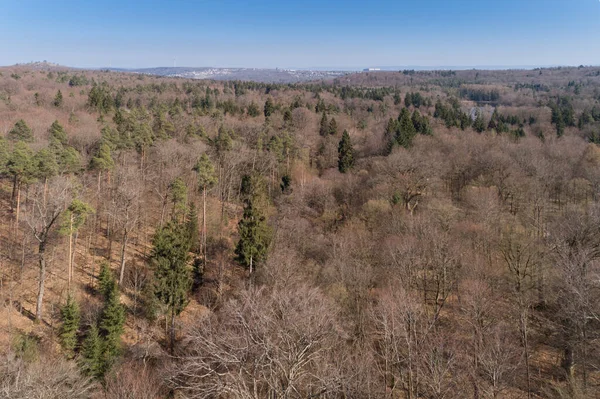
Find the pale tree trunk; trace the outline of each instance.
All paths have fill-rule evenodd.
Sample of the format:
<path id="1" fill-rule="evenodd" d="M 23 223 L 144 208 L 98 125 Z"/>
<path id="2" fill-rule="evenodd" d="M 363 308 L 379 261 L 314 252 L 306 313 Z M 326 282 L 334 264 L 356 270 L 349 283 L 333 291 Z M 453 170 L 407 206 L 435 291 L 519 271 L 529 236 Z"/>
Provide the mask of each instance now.
<path id="1" fill-rule="evenodd" d="M 175 354 L 174 353 L 175 337 L 175 313 L 172 309 L 171 314 L 171 319 L 170 338 L 170 347 L 171 355 Z"/>
<path id="2" fill-rule="evenodd" d="M 46 272 L 45 246 L 45 242 L 40 242 L 39 247 L 39 255 L 38 253 L 39 261 L 39 284 L 37 300 L 36 307 L 36 319 L 41 322 L 42 318 L 42 309 L 45 284 Z"/>
<path id="3" fill-rule="evenodd" d="M 69 239 L 69 247 L 68 254 L 69 258 L 68 265 L 68 290 L 69 294 L 71 291 L 71 287 L 73 271 L 73 264 L 72 260 L 73 260 L 72 256 L 73 250 L 73 230 L 72 232 L 73 226 L 73 214 L 72 211 L 70 216 Z"/>
<path id="4" fill-rule="evenodd" d="M 250 260 L 249 269 L 250 275 L 252 274 L 253 270 L 253 258 L 254 257 L 250 256 Z"/>
<path id="5" fill-rule="evenodd" d="M 207 253 L 206 244 L 207 240 L 206 235 L 207 237 L 206 218 L 206 186 L 204 186 L 203 189 L 203 217 L 202 238 L 202 250 L 204 260 L 204 264 L 206 267 L 207 261 Z"/>
<path id="6" fill-rule="evenodd" d="M 46 205 L 47 197 L 48 181 L 48 177 L 45 177 L 44 182 L 43 199 L 43 204 Z"/>
<path id="7" fill-rule="evenodd" d="M 17 186 L 16 201 L 16 214 L 15 225 L 15 229 L 18 229 L 20 213 L 20 203 L 21 191 L 20 182 Z"/>
<path id="8" fill-rule="evenodd" d="M 523 346 L 525 361 L 527 392 L 527 397 L 530 399 L 531 397 L 530 369 L 529 353 L 528 330 L 528 314 L 526 310 L 521 312 L 520 321 L 521 326 L 520 326 L 523 343 Z"/>
<path id="9" fill-rule="evenodd" d="M 121 249 L 121 259 L 119 281 L 119 285 L 122 286 L 124 277 L 126 258 L 125 254 L 126 252 L 126 247 L 128 236 L 128 232 L 126 228 L 123 235 L 123 237 Z"/>

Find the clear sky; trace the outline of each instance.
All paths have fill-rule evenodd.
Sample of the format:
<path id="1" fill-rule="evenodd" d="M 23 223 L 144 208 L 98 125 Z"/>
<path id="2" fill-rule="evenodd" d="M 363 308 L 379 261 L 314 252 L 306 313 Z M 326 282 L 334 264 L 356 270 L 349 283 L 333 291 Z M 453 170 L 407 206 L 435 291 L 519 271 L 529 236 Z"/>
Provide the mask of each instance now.
<path id="1" fill-rule="evenodd" d="M 263 0 L 169 0 L 0 0 L 0 65 L 45 60 L 76 67 L 137 67 L 172 66 L 175 58 L 178 66 L 255 67 L 298 67 L 439 66 L 477 66 L 600 65 L 600 0 L 377 0 Z"/>

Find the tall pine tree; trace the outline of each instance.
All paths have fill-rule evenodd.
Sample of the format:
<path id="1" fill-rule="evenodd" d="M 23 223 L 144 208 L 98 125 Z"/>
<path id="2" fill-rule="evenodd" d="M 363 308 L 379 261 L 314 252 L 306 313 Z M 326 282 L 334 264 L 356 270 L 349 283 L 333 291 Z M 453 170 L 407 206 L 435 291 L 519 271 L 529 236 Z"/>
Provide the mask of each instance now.
<path id="1" fill-rule="evenodd" d="M 77 333 L 79 329 L 80 317 L 80 312 L 78 304 L 71 295 L 68 295 L 66 304 L 60 310 L 62 322 L 59 335 L 60 342 L 67 357 L 72 359 L 77 343 Z"/>
<path id="2" fill-rule="evenodd" d="M 103 339 L 102 349 L 103 357 L 103 371 L 106 372 L 111 368 L 121 351 L 121 336 L 124 330 L 125 318 L 125 310 L 120 301 L 120 295 L 119 288 L 114 278 L 111 278 L 111 282 L 108 286 L 105 295 L 105 302 L 99 323 L 100 332 Z"/>
<path id="3" fill-rule="evenodd" d="M 338 131 L 337 123 L 334 117 L 330 121 L 328 130 L 330 135 L 337 135 Z"/>
<path id="4" fill-rule="evenodd" d="M 53 104 L 56 107 L 60 107 L 63 103 L 63 96 L 60 90 L 59 89 L 54 99 Z"/>
<path id="5" fill-rule="evenodd" d="M 7 136 L 9 140 L 14 141 L 33 142 L 34 139 L 32 130 L 26 123 L 23 119 L 19 119 L 15 124 L 13 128 L 9 131 Z"/>
<path id="6" fill-rule="evenodd" d="M 238 261 L 249 269 L 251 275 L 255 264 L 264 261 L 267 255 L 268 247 L 272 234 L 259 205 L 262 201 L 260 185 L 249 178 L 247 185 L 248 187 L 244 190 L 247 194 L 243 216 L 238 225 L 238 231 L 240 238 L 236 247 L 235 251 Z"/>
<path id="7" fill-rule="evenodd" d="M 319 133 L 321 136 L 325 136 L 329 134 L 329 127 L 327 117 L 325 112 L 323 112 L 322 117 L 320 122 L 320 126 Z"/>
<path id="8" fill-rule="evenodd" d="M 92 325 L 87 333 L 81 349 L 81 356 L 79 362 L 81 367 L 86 375 L 96 378 L 100 378 L 103 376 L 104 368 L 102 345 L 101 337 L 100 337 L 98 329 L 96 325 Z"/>
<path id="9" fill-rule="evenodd" d="M 343 134 L 338 146 L 338 168 L 341 173 L 345 173 L 349 171 L 354 165 L 354 150 L 347 130 L 344 130 Z"/>
<path id="10" fill-rule="evenodd" d="M 395 139 L 396 143 L 401 146 L 406 148 L 410 146 L 416 134 L 416 130 L 413 123 L 410 111 L 406 108 L 403 108 L 398 119 L 399 120 L 399 124 Z"/>
<path id="11" fill-rule="evenodd" d="M 189 252 L 190 246 L 185 229 L 174 222 L 170 222 L 155 232 L 153 240 L 153 249 L 149 260 L 154 272 L 154 281 L 153 290 L 155 298 L 167 307 L 170 320 L 170 345 L 173 352 L 175 339 L 175 318 L 184 310 L 188 303 L 188 295 L 192 285 L 192 280 L 189 265 Z"/>

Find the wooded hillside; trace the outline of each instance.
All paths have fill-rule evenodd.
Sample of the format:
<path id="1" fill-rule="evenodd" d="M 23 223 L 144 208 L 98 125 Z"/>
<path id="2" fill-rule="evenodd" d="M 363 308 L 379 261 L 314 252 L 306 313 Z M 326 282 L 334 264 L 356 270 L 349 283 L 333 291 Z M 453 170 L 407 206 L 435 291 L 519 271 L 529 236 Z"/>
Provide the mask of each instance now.
<path id="1" fill-rule="evenodd" d="M 431 71 L 368 72 L 307 84 L 203 81 L 111 72 L 18 66 L 0 68 L 0 367 L 0 396 L 10 398 L 524 398 L 598 398 L 600 383 L 600 69 L 579 67 L 515 71 Z"/>

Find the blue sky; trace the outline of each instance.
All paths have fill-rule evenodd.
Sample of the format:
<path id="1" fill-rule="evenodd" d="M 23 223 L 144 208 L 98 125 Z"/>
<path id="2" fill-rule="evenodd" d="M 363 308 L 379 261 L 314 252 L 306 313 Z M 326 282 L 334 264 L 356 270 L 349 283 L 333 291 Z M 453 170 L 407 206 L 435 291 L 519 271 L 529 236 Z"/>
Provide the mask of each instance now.
<path id="1" fill-rule="evenodd" d="M 172 0 L 168 1 L 136 0 L 0 0 L 0 65 L 45 60 L 76 67 L 135 67 L 172 66 L 175 58 L 178 66 L 259 67 L 295 67 L 446 66 L 600 65 L 600 0 L 378 0 L 364 1 L 347 0 L 259 1 L 219 0 Z"/>

